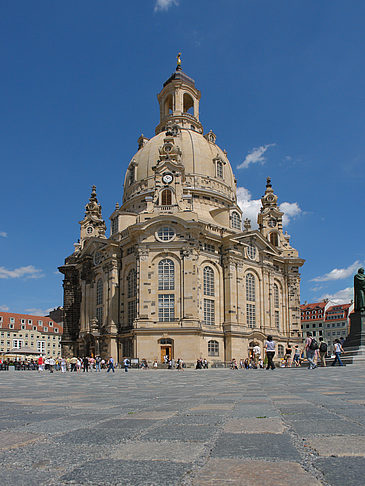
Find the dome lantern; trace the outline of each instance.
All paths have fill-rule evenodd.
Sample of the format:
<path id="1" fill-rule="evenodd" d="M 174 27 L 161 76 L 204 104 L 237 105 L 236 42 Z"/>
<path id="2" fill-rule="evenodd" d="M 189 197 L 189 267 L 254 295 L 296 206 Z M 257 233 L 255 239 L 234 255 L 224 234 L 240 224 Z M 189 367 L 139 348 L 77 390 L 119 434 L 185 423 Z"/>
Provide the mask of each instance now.
<path id="1" fill-rule="evenodd" d="M 182 128 L 193 129 L 200 133 L 204 131 L 199 119 L 199 104 L 201 93 L 195 86 L 195 81 L 182 71 L 180 53 L 177 57 L 177 66 L 175 71 L 163 85 L 163 88 L 157 96 L 160 107 L 160 122 L 156 128 L 155 133 L 157 134 L 164 131 L 168 122 L 172 122 L 178 125 Z"/>

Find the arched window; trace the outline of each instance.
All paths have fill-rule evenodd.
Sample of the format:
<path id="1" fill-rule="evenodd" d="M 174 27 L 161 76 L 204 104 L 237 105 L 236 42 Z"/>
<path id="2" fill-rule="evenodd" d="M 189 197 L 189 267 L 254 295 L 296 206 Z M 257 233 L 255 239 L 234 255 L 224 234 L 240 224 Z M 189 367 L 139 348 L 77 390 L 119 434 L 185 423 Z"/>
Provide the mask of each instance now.
<path id="1" fill-rule="evenodd" d="M 253 243 L 249 243 L 248 247 L 247 248 L 247 252 L 248 256 L 250 259 L 254 259 L 256 256 L 256 247 Z"/>
<path id="2" fill-rule="evenodd" d="M 255 277 L 253 274 L 249 273 L 246 276 L 246 300 L 248 301 L 255 302 L 256 298 L 255 291 Z"/>
<path id="3" fill-rule="evenodd" d="M 171 190 L 167 189 L 164 189 L 161 194 L 161 205 L 163 206 L 167 206 L 172 204 L 172 195 Z"/>
<path id="4" fill-rule="evenodd" d="M 212 268 L 208 266 L 207 265 L 204 269 L 203 273 L 204 287 L 204 295 L 210 296 L 214 296 L 215 295 L 214 286 L 214 272 Z"/>
<path id="5" fill-rule="evenodd" d="M 217 161 L 216 166 L 216 176 L 223 179 L 223 163 L 221 161 Z"/>
<path id="6" fill-rule="evenodd" d="M 189 94 L 185 93 L 184 92 L 183 99 L 183 112 L 186 113 L 194 107 L 194 102 L 192 98 Z"/>
<path id="7" fill-rule="evenodd" d="M 158 267 L 158 290 L 175 290 L 175 277 L 174 262 L 169 259 L 164 259 L 159 262 Z"/>
<path id="8" fill-rule="evenodd" d="M 219 344 L 218 342 L 214 340 L 210 340 L 209 342 L 208 340 L 208 355 L 211 356 L 219 356 Z"/>
<path id="9" fill-rule="evenodd" d="M 284 358 L 284 346 L 280 344 L 278 346 L 278 357 L 282 358 L 283 356 Z"/>
<path id="10" fill-rule="evenodd" d="M 234 211 L 231 215 L 231 224 L 232 228 L 239 229 L 241 229 L 241 220 L 240 216 L 238 212 Z"/>
<path id="11" fill-rule="evenodd" d="M 128 293 L 127 291 L 128 298 L 131 298 L 136 296 L 137 290 L 136 271 L 137 270 L 133 269 L 128 273 L 127 280 Z"/>
<path id="12" fill-rule="evenodd" d="M 165 100 L 165 115 L 168 115 L 172 113 L 173 111 L 173 98 L 171 94 L 167 96 Z"/>
<path id="13" fill-rule="evenodd" d="M 103 324 L 103 283 L 102 279 L 97 280 L 96 291 L 96 317 L 100 326 Z"/>
<path id="14" fill-rule="evenodd" d="M 277 284 L 274 284 L 274 306 L 275 308 L 279 308 L 279 289 Z"/>
<path id="15" fill-rule="evenodd" d="M 278 245 L 278 237 L 277 233 L 273 232 L 269 234 L 269 240 L 272 245 L 277 247 Z"/>
<path id="16" fill-rule="evenodd" d="M 255 276 L 249 272 L 246 276 L 246 302 L 247 326 L 252 328 L 255 327 L 256 319 L 256 314 L 255 303 L 256 298 L 255 285 Z"/>
<path id="17" fill-rule="evenodd" d="M 99 279 L 97 282 L 96 295 L 96 305 L 102 305 L 103 303 L 103 283 L 102 279 Z"/>

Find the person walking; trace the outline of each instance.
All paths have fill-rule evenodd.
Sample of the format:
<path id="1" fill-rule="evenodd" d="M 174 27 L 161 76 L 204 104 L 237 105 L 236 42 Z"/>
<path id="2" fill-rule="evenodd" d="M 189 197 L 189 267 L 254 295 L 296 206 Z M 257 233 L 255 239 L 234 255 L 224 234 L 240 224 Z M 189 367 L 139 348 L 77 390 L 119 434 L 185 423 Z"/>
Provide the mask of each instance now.
<path id="1" fill-rule="evenodd" d="M 95 368 L 96 372 L 99 371 L 100 373 L 101 369 L 101 358 L 100 356 L 96 356 L 95 361 Z"/>
<path id="2" fill-rule="evenodd" d="M 300 366 L 300 353 L 301 355 L 300 349 L 298 345 L 295 345 L 294 351 L 294 355 L 292 363 L 295 367 Z"/>
<path id="3" fill-rule="evenodd" d="M 275 364 L 274 366 L 273 359 L 275 354 L 275 350 L 276 344 L 271 335 L 268 335 L 264 345 L 268 361 L 266 369 L 267 370 L 271 368 L 273 371 L 275 368 Z"/>
<path id="4" fill-rule="evenodd" d="M 53 373 L 54 371 L 55 361 L 53 357 L 49 358 L 49 369 L 50 373 Z"/>
<path id="5" fill-rule="evenodd" d="M 324 342 L 323 337 L 320 337 L 319 340 L 319 356 L 320 362 L 323 367 L 326 367 L 326 360 L 327 350 L 328 348 L 327 343 Z"/>
<path id="6" fill-rule="evenodd" d="M 88 372 L 89 370 L 89 361 L 88 357 L 84 357 L 83 360 L 83 372 Z"/>
<path id="7" fill-rule="evenodd" d="M 60 359 L 61 373 L 65 373 L 66 371 L 66 359 L 64 358 L 62 358 Z"/>
<path id="8" fill-rule="evenodd" d="M 128 372 L 129 365 L 129 361 L 128 358 L 126 358 L 123 360 L 123 364 L 125 372 Z"/>
<path id="9" fill-rule="evenodd" d="M 42 355 L 40 355 L 38 359 L 38 372 L 42 372 L 43 370 L 44 363 L 44 359 Z"/>
<path id="10" fill-rule="evenodd" d="M 317 366 L 314 361 L 315 356 L 318 348 L 318 344 L 316 340 L 312 337 L 312 333 L 311 332 L 307 332 L 307 337 L 305 342 L 305 346 L 306 356 L 309 363 L 308 369 L 315 369 Z"/>
<path id="11" fill-rule="evenodd" d="M 111 356 L 109 359 L 107 373 L 111 370 L 112 370 L 114 374 L 115 371 L 114 366 L 114 360 Z"/>
<path id="12" fill-rule="evenodd" d="M 334 363 L 333 361 L 332 366 L 336 366 L 335 365 L 337 361 L 339 364 L 339 366 L 344 366 L 342 362 L 340 357 L 342 352 L 344 352 L 344 351 L 339 339 L 336 339 L 334 342 L 334 346 L 335 358 Z"/>

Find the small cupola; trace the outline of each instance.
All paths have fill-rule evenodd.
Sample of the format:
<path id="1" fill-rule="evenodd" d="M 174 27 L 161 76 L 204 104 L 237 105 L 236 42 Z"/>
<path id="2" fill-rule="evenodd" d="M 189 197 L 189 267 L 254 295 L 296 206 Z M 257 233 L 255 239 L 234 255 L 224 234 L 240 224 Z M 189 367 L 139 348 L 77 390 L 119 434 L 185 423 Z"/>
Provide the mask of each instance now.
<path id="1" fill-rule="evenodd" d="M 181 62 L 181 52 L 177 57 L 177 65 L 175 71 L 163 85 L 163 88 L 157 96 L 160 107 L 160 122 L 156 128 L 155 132 L 157 134 L 165 130 L 168 122 L 178 125 L 180 128 L 191 129 L 200 133 L 204 132 L 202 126 L 199 120 L 199 104 L 201 92 L 195 88 L 195 81 L 182 71 Z"/>

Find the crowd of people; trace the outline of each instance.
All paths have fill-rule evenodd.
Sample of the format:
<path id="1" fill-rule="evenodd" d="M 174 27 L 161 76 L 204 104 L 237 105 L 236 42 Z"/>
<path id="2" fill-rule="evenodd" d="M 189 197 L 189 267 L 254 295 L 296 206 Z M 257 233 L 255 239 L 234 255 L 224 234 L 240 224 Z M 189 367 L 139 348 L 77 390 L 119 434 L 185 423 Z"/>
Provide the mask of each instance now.
<path id="1" fill-rule="evenodd" d="M 63 358 L 43 357 L 42 355 L 35 359 L 11 360 L 0 360 L 0 370 L 8 370 L 11 365 L 16 370 L 33 370 L 54 372 L 55 371 L 79 373 L 84 372 L 99 372 L 103 370 L 115 372 L 115 368 L 123 368 L 126 373 L 131 366 L 130 358 L 123 358 L 122 363 L 116 363 L 112 357 L 106 360 L 99 356 L 93 357 L 82 357 Z M 320 366 L 325 367 L 328 354 L 328 346 L 320 336 L 318 340 L 309 331 L 302 350 L 297 344 L 293 347 L 287 342 L 284 356 L 280 358 L 279 367 L 300 367 L 304 362 L 308 362 L 308 369 L 314 369 Z M 253 347 L 249 349 L 249 358 L 241 359 L 237 363 L 236 359 L 232 359 L 229 364 L 230 369 L 275 369 L 274 361 L 276 352 L 276 344 L 270 334 L 264 344 L 264 353 L 258 343 L 254 343 Z M 331 366 L 343 366 L 341 355 L 344 351 L 343 346 L 343 339 L 335 339 L 334 344 L 334 352 L 335 358 Z M 175 360 L 166 355 L 163 360 L 166 369 L 183 370 L 186 366 L 182 358 Z M 195 369 L 208 369 L 208 359 L 197 358 Z M 144 358 L 135 365 L 142 369 L 149 369 L 148 361 Z M 155 370 L 159 367 L 157 359 L 155 359 L 152 366 Z"/>

